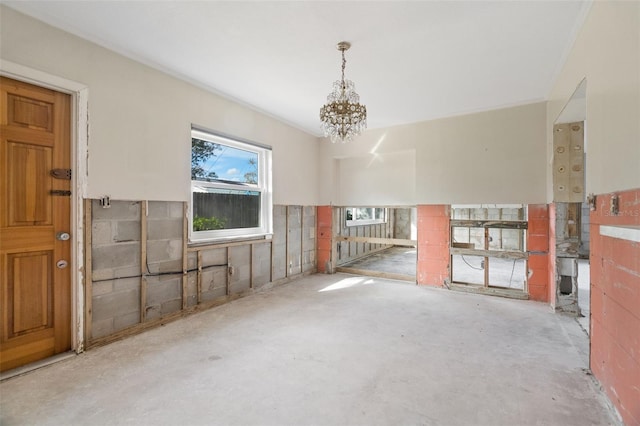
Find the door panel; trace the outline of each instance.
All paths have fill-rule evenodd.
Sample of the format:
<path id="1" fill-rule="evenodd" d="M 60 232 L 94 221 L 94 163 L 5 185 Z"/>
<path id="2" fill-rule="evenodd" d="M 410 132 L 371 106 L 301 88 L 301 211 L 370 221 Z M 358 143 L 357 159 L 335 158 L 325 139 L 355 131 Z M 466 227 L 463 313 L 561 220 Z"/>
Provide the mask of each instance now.
<path id="1" fill-rule="evenodd" d="M 9 79 L 0 78 L 0 263 L 2 267 L 0 302 L 0 371 L 10 369 L 71 349 L 71 304 L 70 267 L 59 268 L 55 265 L 60 259 L 70 263 L 71 241 L 57 241 L 56 233 L 70 231 L 71 196 L 52 194 L 52 190 L 70 191 L 71 180 L 53 178 L 50 173 L 55 168 L 68 169 L 70 165 L 70 99 L 68 95 Z"/>

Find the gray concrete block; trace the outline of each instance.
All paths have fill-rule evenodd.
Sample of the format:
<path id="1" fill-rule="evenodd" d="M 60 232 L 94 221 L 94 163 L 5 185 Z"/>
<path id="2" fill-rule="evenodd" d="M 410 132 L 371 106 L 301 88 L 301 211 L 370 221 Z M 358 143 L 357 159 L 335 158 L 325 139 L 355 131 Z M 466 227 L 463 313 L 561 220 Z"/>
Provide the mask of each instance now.
<path id="1" fill-rule="evenodd" d="M 182 259 L 182 251 L 183 247 L 182 240 L 151 240 L 147 242 L 147 258 L 149 263 L 153 263 L 158 262 Z"/>
<path id="2" fill-rule="evenodd" d="M 112 223 L 111 221 L 96 221 L 94 220 L 92 224 L 91 236 L 92 242 L 92 246 L 97 246 L 106 244 L 110 244 L 113 242 L 112 231 L 111 227 Z"/>
<path id="3" fill-rule="evenodd" d="M 91 333 L 91 338 L 95 339 L 109 335 L 114 332 L 114 322 L 113 318 L 109 318 L 102 320 L 96 321 L 94 317 L 92 322 Z"/>
<path id="4" fill-rule="evenodd" d="M 180 258 L 179 260 L 175 260 L 160 262 L 148 262 L 149 273 L 153 274 L 162 273 L 182 273 L 182 261 Z"/>
<path id="5" fill-rule="evenodd" d="M 139 221 L 116 221 L 112 223 L 116 226 L 113 233 L 113 242 L 119 242 L 140 241 L 140 231 L 141 225 Z"/>
<path id="6" fill-rule="evenodd" d="M 182 303 L 181 299 L 175 299 L 162 303 L 161 306 L 161 316 L 165 316 L 172 313 L 180 311 L 182 308 Z"/>
<path id="7" fill-rule="evenodd" d="M 191 270 L 197 268 L 197 253 L 195 252 L 189 252 L 187 255 L 187 269 Z"/>
<path id="8" fill-rule="evenodd" d="M 112 292 L 113 290 L 113 281 L 101 281 L 103 282 L 92 283 L 91 287 L 91 291 L 92 297 L 104 295 Z"/>
<path id="9" fill-rule="evenodd" d="M 119 292 L 117 291 L 135 290 L 140 288 L 141 278 L 128 278 L 124 279 L 118 279 L 113 281 L 114 285 L 114 291 Z"/>
<path id="10" fill-rule="evenodd" d="M 149 219 L 160 218 L 169 218 L 169 203 L 164 201 L 149 201 L 147 208 L 147 216 Z"/>
<path id="11" fill-rule="evenodd" d="M 135 312 L 139 309 L 140 299 L 140 294 L 138 289 L 119 292 L 114 292 L 99 296 L 94 296 L 92 299 L 92 316 L 94 321 L 98 321 L 109 318 L 113 318 Z"/>
<path id="12" fill-rule="evenodd" d="M 147 277 L 147 295 L 146 306 L 161 305 L 162 303 L 176 299 L 180 299 L 182 296 L 182 292 L 181 277 L 165 276 L 158 277 Z"/>
<path id="13" fill-rule="evenodd" d="M 92 216 L 93 220 L 110 220 L 114 219 L 119 220 L 135 220 L 140 218 L 140 203 L 135 201 L 118 201 L 111 200 L 111 207 L 106 209 L 100 206 L 98 200 L 92 200 Z"/>
<path id="14" fill-rule="evenodd" d="M 100 270 L 92 270 L 92 274 L 91 279 L 93 281 L 100 281 L 109 279 L 114 278 L 114 274 L 115 270 L 113 269 L 102 269 Z"/>
<path id="15" fill-rule="evenodd" d="M 109 269 L 140 265 L 140 242 L 133 242 L 131 243 L 120 243 L 112 245 L 101 246 L 92 248 L 92 269 L 95 271 L 102 269 Z"/>
<path id="16" fill-rule="evenodd" d="M 130 327 L 139 323 L 140 321 L 140 315 L 139 311 L 135 312 L 114 318 L 114 332 Z"/>
<path id="17" fill-rule="evenodd" d="M 149 220 L 147 225 L 148 227 L 148 240 L 182 239 L 183 229 L 183 221 L 180 219 L 166 219 L 164 220 Z"/>
<path id="18" fill-rule="evenodd" d="M 197 272 L 188 272 L 187 289 L 187 306 L 193 306 L 197 304 Z"/>
<path id="19" fill-rule="evenodd" d="M 161 317 L 161 307 L 158 303 L 157 305 L 150 305 L 146 306 L 146 318 L 145 316 L 146 321 L 157 319 Z"/>
<path id="20" fill-rule="evenodd" d="M 208 266 L 215 265 L 227 265 L 227 248 L 218 248 L 214 249 L 202 251 L 202 267 Z"/>
<path id="21" fill-rule="evenodd" d="M 172 218 L 177 218 L 182 219 L 184 216 L 184 203 L 182 202 L 167 202 L 169 211 L 169 217 Z"/>
<path id="22" fill-rule="evenodd" d="M 113 272 L 113 276 L 114 278 L 125 277 L 137 277 L 141 274 L 140 270 L 140 266 L 130 266 L 128 267 L 116 268 L 112 270 Z"/>
<path id="23" fill-rule="evenodd" d="M 244 246 L 237 246 L 229 248 L 229 252 L 230 266 L 239 267 L 243 265 L 248 265 L 250 261 L 251 257 L 250 249 L 251 251 L 249 244 Z"/>
<path id="24" fill-rule="evenodd" d="M 227 267 L 219 267 L 215 268 L 212 268 L 202 271 L 202 289 L 203 293 L 213 291 L 220 289 L 226 290 L 227 274 Z"/>

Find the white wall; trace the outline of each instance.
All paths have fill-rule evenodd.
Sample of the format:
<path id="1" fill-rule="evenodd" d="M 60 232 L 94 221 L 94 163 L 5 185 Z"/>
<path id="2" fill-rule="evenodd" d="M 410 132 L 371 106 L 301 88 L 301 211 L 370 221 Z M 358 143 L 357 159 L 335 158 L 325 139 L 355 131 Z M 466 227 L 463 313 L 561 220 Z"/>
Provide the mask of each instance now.
<path id="1" fill-rule="evenodd" d="M 312 205 L 318 203 L 318 178 L 317 167 L 318 139 L 267 116 L 138 63 L 84 40 L 49 26 L 5 7 L 0 5 L 0 55 L 2 59 L 85 84 L 89 87 L 89 126 L 88 197 L 95 198 L 109 194 L 112 199 L 186 201 L 189 195 L 190 163 L 190 128 L 192 124 L 268 145 L 273 146 L 273 169 L 274 203 Z"/>
<path id="2" fill-rule="evenodd" d="M 480 203 L 544 203 L 546 196 L 545 187 L 546 167 L 546 103 L 538 103 L 382 129 L 369 130 L 349 144 L 332 144 L 326 139 L 320 147 L 321 165 L 321 184 L 320 199 L 323 204 L 350 205 L 394 205 Z M 398 185 L 399 179 L 406 183 L 406 189 Z M 404 158 L 404 165 L 398 164 L 397 158 Z M 356 170 L 366 164 L 367 170 Z"/>
<path id="3" fill-rule="evenodd" d="M 588 143 L 586 149 L 586 193 L 602 194 L 640 187 L 640 2 L 613 2 L 595 1 L 556 81 L 549 98 L 547 132 L 549 162 L 552 155 L 552 126 L 581 80 L 586 77 L 586 130 L 588 134 Z M 547 173 L 548 201 L 552 198 L 551 168 Z"/>

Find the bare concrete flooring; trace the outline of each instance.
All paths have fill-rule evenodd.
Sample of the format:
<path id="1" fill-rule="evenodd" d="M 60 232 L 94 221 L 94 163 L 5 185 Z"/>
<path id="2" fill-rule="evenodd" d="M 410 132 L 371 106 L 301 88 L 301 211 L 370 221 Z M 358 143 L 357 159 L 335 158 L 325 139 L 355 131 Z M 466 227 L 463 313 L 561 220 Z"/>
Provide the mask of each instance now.
<path id="1" fill-rule="evenodd" d="M 402 282 L 338 274 L 315 275 L 224 305 L 0 383 L 2 425 L 26 424 L 73 425 L 93 424 L 176 425 L 218 424 L 233 425 L 597 425 L 616 424 L 591 376 L 587 372 L 587 337 L 573 318 L 553 314 L 545 304 L 420 287 Z"/>

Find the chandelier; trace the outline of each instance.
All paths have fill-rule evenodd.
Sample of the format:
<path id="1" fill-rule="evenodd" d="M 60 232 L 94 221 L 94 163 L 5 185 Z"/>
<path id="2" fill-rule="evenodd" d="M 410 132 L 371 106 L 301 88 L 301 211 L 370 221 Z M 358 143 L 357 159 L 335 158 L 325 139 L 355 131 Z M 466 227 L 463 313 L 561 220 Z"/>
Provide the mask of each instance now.
<path id="1" fill-rule="evenodd" d="M 345 51 L 351 47 L 350 43 L 344 41 L 337 44 L 337 49 L 341 51 L 342 57 L 342 75 L 340 80 L 334 82 L 332 91 L 327 98 L 327 103 L 320 110 L 321 127 L 326 137 L 330 137 L 333 143 L 339 141 L 343 143 L 350 141 L 356 136 L 366 129 L 366 116 L 367 118 L 366 106 L 359 103 L 359 96 L 355 91 L 355 86 L 352 80 L 345 80 L 344 73 L 346 64 L 345 55 Z"/>

